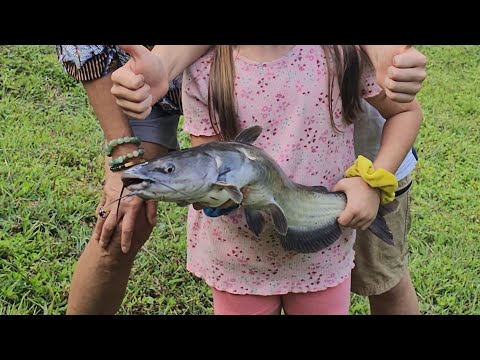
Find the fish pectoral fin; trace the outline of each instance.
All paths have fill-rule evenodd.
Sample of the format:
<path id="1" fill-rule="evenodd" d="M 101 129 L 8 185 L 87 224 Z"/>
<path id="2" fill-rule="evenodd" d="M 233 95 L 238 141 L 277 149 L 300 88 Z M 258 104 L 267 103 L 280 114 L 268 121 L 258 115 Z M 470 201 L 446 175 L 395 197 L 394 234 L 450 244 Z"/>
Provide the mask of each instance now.
<path id="1" fill-rule="evenodd" d="M 268 206 L 268 208 L 270 211 L 275 229 L 281 235 L 286 235 L 288 230 L 288 224 L 287 220 L 283 211 L 278 204 L 274 203 L 273 203 Z"/>
<path id="2" fill-rule="evenodd" d="M 237 204 L 241 204 L 241 203 L 243 199 L 243 195 L 241 191 L 234 185 L 222 181 L 218 181 L 212 185 L 216 188 L 220 190 L 225 190 L 228 194 L 231 200 Z"/>
<path id="3" fill-rule="evenodd" d="M 245 208 L 245 212 L 246 222 L 247 224 L 249 229 L 257 236 L 262 233 L 263 230 L 265 226 L 265 220 L 261 211 L 254 209 L 249 208 Z"/>
<path id="4" fill-rule="evenodd" d="M 258 125 L 256 125 L 243 130 L 237 135 L 233 141 L 245 144 L 252 144 L 258 137 L 261 133 L 262 131 L 262 127 Z"/>
<path id="5" fill-rule="evenodd" d="M 369 227 L 368 230 L 378 237 L 380 239 L 389 245 L 394 245 L 394 242 L 393 235 L 390 230 L 380 210 L 375 219 Z"/>

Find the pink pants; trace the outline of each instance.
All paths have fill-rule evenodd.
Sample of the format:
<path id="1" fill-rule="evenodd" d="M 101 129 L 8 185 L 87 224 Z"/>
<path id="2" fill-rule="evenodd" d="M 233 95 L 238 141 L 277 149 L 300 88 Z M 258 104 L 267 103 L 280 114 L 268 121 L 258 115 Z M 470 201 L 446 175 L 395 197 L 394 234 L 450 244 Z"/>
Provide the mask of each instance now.
<path id="1" fill-rule="evenodd" d="M 272 295 L 268 296 L 252 295 L 241 295 L 233 294 L 212 288 L 214 307 L 214 313 L 217 315 L 266 315 L 279 314 L 282 307 L 286 315 L 347 315 L 349 310 L 351 278 L 349 277 L 338 285 L 321 291 L 305 293 L 290 293 L 282 295 Z"/>

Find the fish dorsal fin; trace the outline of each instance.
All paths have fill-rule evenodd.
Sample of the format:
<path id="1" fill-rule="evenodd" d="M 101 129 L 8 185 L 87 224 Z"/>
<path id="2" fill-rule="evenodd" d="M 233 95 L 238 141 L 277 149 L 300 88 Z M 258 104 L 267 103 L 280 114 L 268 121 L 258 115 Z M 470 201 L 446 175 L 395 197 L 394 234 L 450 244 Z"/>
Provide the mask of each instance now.
<path id="1" fill-rule="evenodd" d="M 268 206 L 268 208 L 270 211 L 275 229 L 280 235 L 286 235 L 288 230 L 288 224 L 287 220 L 283 211 L 278 204 L 274 203 L 273 203 Z"/>
<path id="2" fill-rule="evenodd" d="M 243 195 L 241 191 L 234 185 L 227 183 L 223 181 L 217 181 L 217 182 L 213 184 L 215 188 L 219 189 L 224 190 L 228 193 L 231 200 L 237 204 L 241 204 L 241 203 L 243 199 Z"/>
<path id="3" fill-rule="evenodd" d="M 256 125 L 243 130 L 235 137 L 234 142 L 237 142 L 245 144 L 252 144 L 258 137 L 261 133 L 262 131 L 262 127 L 258 125 Z"/>

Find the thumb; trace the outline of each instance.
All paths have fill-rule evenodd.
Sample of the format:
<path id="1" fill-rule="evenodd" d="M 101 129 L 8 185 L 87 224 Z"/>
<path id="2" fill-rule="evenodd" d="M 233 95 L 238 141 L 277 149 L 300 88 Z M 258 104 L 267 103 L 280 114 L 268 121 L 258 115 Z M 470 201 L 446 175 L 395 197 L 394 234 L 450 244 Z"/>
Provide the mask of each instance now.
<path id="1" fill-rule="evenodd" d="M 337 221 L 340 225 L 345 226 L 346 226 L 350 223 L 354 216 L 354 215 L 348 206 L 347 204 L 347 206 L 337 219 Z"/>
<path id="2" fill-rule="evenodd" d="M 404 46 L 400 46 L 393 52 L 393 56 L 392 63 L 395 67 L 400 67 L 401 65 L 401 60 L 398 55 L 400 55 L 406 52 L 413 47 L 411 46 L 413 45 L 402 45 Z"/>
<path id="3" fill-rule="evenodd" d="M 394 51 L 394 55 L 397 55 L 406 51 L 412 47 L 412 45 L 402 45 L 404 46 L 400 46 Z"/>
<path id="4" fill-rule="evenodd" d="M 117 46 L 126 52 L 135 60 L 139 60 L 145 53 L 149 53 L 149 51 L 145 46 L 141 45 L 119 45 Z"/>
<path id="5" fill-rule="evenodd" d="M 345 191 L 344 182 L 345 179 L 341 179 L 336 183 L 332 189 L 332 192 L 343 192 Z"/>

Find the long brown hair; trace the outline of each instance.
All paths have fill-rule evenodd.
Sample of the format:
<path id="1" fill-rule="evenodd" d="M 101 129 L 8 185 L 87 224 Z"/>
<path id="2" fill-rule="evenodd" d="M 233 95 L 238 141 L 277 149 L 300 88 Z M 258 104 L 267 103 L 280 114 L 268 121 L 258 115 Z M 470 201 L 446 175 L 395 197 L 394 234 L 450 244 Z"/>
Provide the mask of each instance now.
<path id="1" fill-rule="evenodd" d="M 360 78 L 363 66 L 371 64 L 364 52 L 354 45 L 321 45 L 326 56 L 328 69 L 328 88 L 329 110 L 332 127 L 338 131 L 333 115 L 337 99 L 333 99 L 333 89 L 334 81 L 337 81 L 340 91 L 340 97 L 342 101 L 342 112 L 344 121 L 349 125 L 357 114 L 362 111 L 360 92 Z M 214 50 L 209 77 L 208 96 L 208 106 L 211 124 L 215 131 L 225 141 L 232 140 L 238 132 L 237 123 L 237 112 L 235 90 L 235 66 L 233 57 L 234 45 L 217 45 Z"/>

